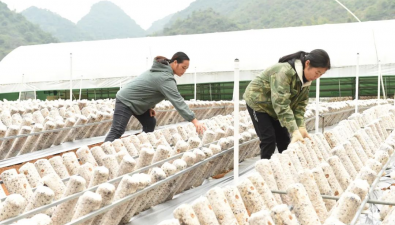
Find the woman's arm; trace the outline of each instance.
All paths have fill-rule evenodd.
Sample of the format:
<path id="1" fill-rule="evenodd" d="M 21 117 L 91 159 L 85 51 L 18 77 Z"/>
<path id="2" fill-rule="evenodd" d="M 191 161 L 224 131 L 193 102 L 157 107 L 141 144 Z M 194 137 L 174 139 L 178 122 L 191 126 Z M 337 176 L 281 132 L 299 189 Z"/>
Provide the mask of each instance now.
<path id="1" fill-rule="evenodd" d="M 300 101 L 297 105 L 293 111 L 295 117 L 296 123 L 298 127 L 305 127 L 305 120 L 304 116 L 309 99 L 309 90 L 306 90 Z M 309 87 L 304 87 L 307 88 L 309 89 Z"/>
<path id="2" fill-rule="evenodd" d="M 309 90 L 307 90 L 302 97 L 301 101 L 299 102 L 294 110 L 295 120 L 299 130 L 303 138 L 309 138 L 311 141 L 311 138 L 307 131 L 305 127 L 305 120 L 304 116 L 309 99 Z M 306 87 L 304 88 L 308 88 L 310 87 Z"/>
<path id="3" fill-rule="evenodd" d="M 291 76 L 282 72 L 272 74 L 270 83 L 271 89 L 271 93 L 272 105 L 281 125 L 287 128 L 288 132 L 292 134 L 292 138 L 291 143 L 299 141 L 304 142 L 303 137 L 298 128 L 294 113 L 290 106 L 291 101 L 290 98 L 290 92 Z"/>
<path id="4" fill-rule="evenodd" d="M 291 77 L 285 73 L 279 72 L 271 75 L 270 85 L 271 89 L 271 93 L 272 105 L 281 125 L 287 128 L 290 133 L 292 133 L 296 130 L 298 130 L 297 124 L 295 120 L 295 116 L 290 106 L 291 101 L 290 98 L 290 91 Z"/>
<path id="5" fill-rule="evenodd" d="M 164 79 L 161 79 L 161 85 L 159 86 L 159 90 L 172 104 L 184 119 L 190 122 L 194 119 L 195 119 L 195 114 L 191 111 L 183 98 L 179 92 L 175 81 L 174 78 L 169 77 L 165 77 L 166 75 L 165 76 L 164 74 Z"/>
<path id="6" fill-rule="evenodd" d="M 196 131 L 200 134 L 201 134 L 206 130 L 205 126 L 201 123 L 195 118 L 195 114 L 190 110 L 188 106 L 179 92 L 175 81 L 174 78 L 165 78 L 167 79 L 163 79 L 162 84 L 160 87 L 160 91 L 172 104 L 184 119 L 188 121 L 193 123 L 196 128 Z"/>

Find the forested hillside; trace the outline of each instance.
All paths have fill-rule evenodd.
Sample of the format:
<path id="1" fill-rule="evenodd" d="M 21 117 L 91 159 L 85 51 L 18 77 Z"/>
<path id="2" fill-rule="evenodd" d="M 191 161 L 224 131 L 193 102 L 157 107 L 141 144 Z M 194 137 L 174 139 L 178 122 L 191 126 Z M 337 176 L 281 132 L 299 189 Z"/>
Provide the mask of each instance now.
<path id="1" fill-rule="evenodd" d="M 236 24 L 232 22 L 227 18 L 214 11 L 214 10 L 210 8 L 206 10 L 200 10 L 192 12 L 192 14 L 183 20 L 179 19 L 169 28 L 165 28 L 163 32 L 164 35 L 187 34 L 191 34 L 208 33 L 212 31 L 219 32 L 232 31 L 239 30 L 239 28 Z"/>
<path id="2" fill-rule="evenodd" d="M 40 26 L 41 29 L 51 34 L 55 37 L 61 42 L 84 41 L 88 40 L 92 40 L 92 37 L 88 34 L 82 31 L 78 28 L 76 24 L 48 10 L 44 9 L 40 9 L 33 6 L 21 12 L 28 20 Z"/>
<path id="3" fill-rule="evenodd" d="M 49 34 L 41 30 L 39 26 L 31 23 L 22 15 L 9 10 L 6 4 L 0 2 L 0 61 L 10 52 L 14 49 L 20 46 L 25 45 L 41 44 L 57 42 L 57 40 Z"/>
<path id="4" fill-rule="evenodd" d="M 77 24 L 78 28 L 82 30 L 91 35 L 94 40 L 103 40 L 108 39 L 121 38 L 140 37 L 145 36 L 145 31 L 132 19 L 121 9 L 117 6 L 111 2 L 107 1 L 102 1 L 93 5 L 89 13 L 80 20 Z"/>
<path id="5" fill-rule="evenodd" d="M 200 17 L 205 17 L 205 12 L 209 18 L 212 12 L 206 10 L 212 9 L 228 20 L 228 22 L 236 24 L 239 30 L 287 27 L 324 24 L 329 23 L 337 23 L 356 22 L 355 18 L 333 0 L 306 0 L 302 1 L 288 0 L 277 1 L 269 0 L 197 0 L 187 8 L 175 14 L 171 19 L 164 27 L 164 34 L 181 34 L 186 32 L 176 28 L 175 24 L 188 23 L 193 12 L 200 11 Z M 395 1 L 391 0 L 343 0 L 342 2 L 363 21 L 395 19 Z M 205 32 L 217 32 L 217 27 L 208 27 Z M 200 33 L 201 27 L 196 27 L 195 33 Z M 187 32 L 193 32 L 194 27 L 189 27 Z M 169 32 L 169 29 L 178 31 Z"/>

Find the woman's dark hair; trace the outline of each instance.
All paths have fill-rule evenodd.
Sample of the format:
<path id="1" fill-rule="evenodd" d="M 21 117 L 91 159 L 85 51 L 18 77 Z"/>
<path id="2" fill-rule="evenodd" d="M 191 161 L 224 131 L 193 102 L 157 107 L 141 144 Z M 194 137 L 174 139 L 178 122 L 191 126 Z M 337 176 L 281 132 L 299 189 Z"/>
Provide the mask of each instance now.
<path id="1" fill-rule="evenodd" d="M 190 60 L 188 56 L 183 52 L 176 52 L 171 59 L 169 59 L 165 57 L 161 56 L 157 56 L 155 59 L 160 63 L 165 65 L 169 65 L 171 63 L 175 61 L 177 61 L 177 63 L 181 63 L 185 60 Z"/>
<path id="2" fill-rule="evenodd" d="M 325 68 L 329 70 L 331 67 L 330 59 L 329 56 L 326 51 L 325 51 L 321 49 L 315 49 L 309 53 L 307 52 L 301 51 L 288 55 L 284 56 L 279 59 L 279 62 L 287 62 L 294 59 L 300 59 L 302 62 L 304 67 L 306 61 L 310 59 L 310 66 L 316 68 L 320 67 L 321 68 Z"/>
<path id="3" fill-rule="evenodd" d="M 185 60 L 190 60 L 188 56 L 183 52 L 177 52 L 177 54 L 176 52 L 170 60 L 169 63 L 171 63 L 175 61 L 177 61 L 177 63 L 181 63 Z"/>

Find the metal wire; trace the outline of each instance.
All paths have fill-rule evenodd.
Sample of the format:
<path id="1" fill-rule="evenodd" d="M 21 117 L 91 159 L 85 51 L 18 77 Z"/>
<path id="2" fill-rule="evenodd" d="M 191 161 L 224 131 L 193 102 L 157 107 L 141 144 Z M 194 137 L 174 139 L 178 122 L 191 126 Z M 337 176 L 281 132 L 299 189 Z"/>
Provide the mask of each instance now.
<path id="1" fill-rule="evenodd" d="M 217 107 L 212 107 L 206 108 L 208 107 L 196 108 L 191 108 L 191 110 L 199 110 L 214 109 L 226 109 L 226 106 L 220 106 L 222 107 L 215 106 Z M 154 110 L 157 112 L 171 112 L 176 111 L 175 109 L 172 109 L 168 110 Z M 231 108 L 233 108 L 232 106 Z"/>
<path id="2" fill-rule="evenodd" d="M 182 156 L 183 153 L 179 153 L 179 154 L 173 156 L 161 161 L 159 161 L 146 167 L 144 167 L 138 170 L 139 171 L 144 171 L 151 168 L 171 160 L 176 159 L 181 156 Z M 208 147 L 209 145 L 218 143 L 218 141 L 214 141 L 214 142 L 209 143 L 202 146 L 203 147 Z M 63 184 L 64 183 L 67 182 L 70 178 L 71 177 L 69 177 L 62 179 Z M 133 156 L 133 159 L 138 159 L 139 157 L 139 155 L 135 156 Z M 0 199 L 0 202 L 4 201 L 7 197 L 3 197 L 5 198 Z M 186 151 L 188 152 L 192 152 L 196 148 Z M 33 193 L 36 189 L 37 188 L 32 188 Z M 3 182 L 4 181 L 0 180 L 0 184 L 3 184 Z M 249 141 L 257 140 L 257 138 L 253 139 Z M 136 173 L 136 171 L 133 171 L 132 174 Z M 242 142 L 241 146 L 243 144 Z M 80 160 L 79 157 L 78 160 Z"/>
<path id="3" fill-rule="evenodd" d="M 355 215 L 353 219 L 350 224 L 351 225 L 355 225 L 357 222 L 361 213 L 362 212 L 365 205 L 369 200 L 368 200 L 370 195 L 372 194 L 379 181 L 382 176 L 382 175 L 388 166 L 395 158 L 395 153 L 394 153 L 383 167 L 372 184 L 370 188 L 368 193 L 362 202 Z M 381 202 L 379 201 L 374 201 L 377 202 Z M 386 205 L 390 205 L 390 204 L 386 204 Z M 395 205 L 393 204 L 391 204 L 391 205 Z M 380 203 L 375 203 L 378 204 Z"/>
<path id="4" fill-rule="evenodd" d="M 377 204 L 382 205 L 390 205 L 395 206 L 395 202 L 389 202 L 373 200 L 368 200 L 367 203 Z M 323 199 L 325 199 L 336 200 L 336 201 L 340 199 L 340 197 L 325 195 L 321 195 Z M 287 192 L 285 191 L 271 190 L 272 193 L 279 194 L 287 194 Z"/>
<path id="5" fill-rule="evenodd" d="M 115 207 L 144 193 L 168 181 L 170 181 L 186 173 L 187 172 L 204 164 L 211 160 L 223 155 L 235 149 L 232 147 L 197 163 L 192 166 L 185 169 L 169 177 L 135 193 L 119 200 L 109 205 L 97 210 L 82 217 L 68 224 L 69 225 L 74 224 L 78 224 L 91 218 L 102 213 L 107 211 L 114 207 Z M 55 201 L 50 204 L 43 206 L 9 219 L 0 222 L 0 224 L 10 224 L 19 220 L 27 217 L 32 216 L 40 212 L 60 204 L 79 197 L 88 191 L 94 192 L 98 188 L 100 184 L 90 188 L 83 191 L 66 197 L 60 200 Z M 185 153 L 181 153 L 174 156 L 164 160 L 158 162 L 151 165 L 121 176 L 108 181 L 105 183 L 114 183 L 120 181 L 124 177 L 129 175 L 130 176 L 134 174 L 139 173 L 171 160 L 175 159 L 183 155 Z M 258 140 L 258 138 L 256 138 L 240 144 L 240 146 L 245 145 Z"/>

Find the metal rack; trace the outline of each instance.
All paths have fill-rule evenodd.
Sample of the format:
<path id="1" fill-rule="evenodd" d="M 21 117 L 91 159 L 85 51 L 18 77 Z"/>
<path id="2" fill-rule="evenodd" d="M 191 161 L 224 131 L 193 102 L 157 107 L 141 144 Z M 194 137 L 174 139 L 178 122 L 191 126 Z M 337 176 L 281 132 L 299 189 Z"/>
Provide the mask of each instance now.
<path id="1" fill-rule="evenodd" d="M 186 169 L 164 179 L 141 190 L 140 190 L 133 194 L 114 202 L 111 204 L 97 210 L 67 224 L 69 225 L 74 224 L 78 224 L 105 212 L 117 206 L 141 195 L 161 185 L 162 184 L 175 179 L 184 174 L 203 165 L 212 160 L 218 157 L 230 152 L 234 150 L 234 147 L 232 147 L 208 158 L 193 165 L 193 166 L 186 168 Z M 50 204 L 40 207 L 12 218 L 0 222 L 0 224 L 9 224 L 36 214 L 52 207 L 79 197 L 88 191 L 95 191 L 99 185 L 98 185 L 83 191 L 66 197 L 60 200 L 55 201 Z M 158 162 L 146 167 L 137 170 L 119 177 L 110 180 L 106 183 L 114 183 L 118 182 L 125 176 L 131 175 L 143 172 L 151 168 L 161 165 L 166 162 L 176 159 L 182 156 L 185 153 L 181 153 L 174 156 Z M 253 139 L 242 143 L 240 146 L 246 145 L 258 140 L 258 138 Z"/>
<path id="2" fill-rule="evenodd" d="M 352 109 L 344 110 L 333 112 L 320 114 L 319 116 L 321 119 L 321 127 L 322 131 L 320 132 L 324 133 L 325 123 L 325 118 L 328 117 L 336 115 L 343 113 L 348 113 L 352 114 L 355 110 L 353 107 Z M 315 116 L 314 116 L 305 120 L 306 127 L 307 127 L 309 122 L 312 122 L 316 120 Z M 359 111 L 363 111 L 370 108 L 374 106 L 374 105 L 371 106 L 359 107 Z M 313 129 L 308 129 L 311 130 Z"/>
<path id="3" fill-rule="evenodd" d="M 350 225 L 354 225 L 356 224 L 365 205 L 367 203 L 379 204 L 384 205 L 395 205 L 395 203 L 386 202 L 380 201 L 369 200 L 369 198 L 372 194 L 378 183 L 383 174 L 387 168 L 395 158 L 395 153 L 394 153 L 383 167 L 372 184 L 367 195 L 363 201 L 361 203 L 360 207 L 359 207 L 357 212 L 350 224 Z"/>
<path id="4" fill-rule="evenodd" d="M 77 140 L 71 142 L 65 142 L 60 145 L 56 146 L 46 149 L 29 153 L 6 159 L 0 160 L 0 168 L 18 164 L 37 159 L 73 150 L 82 146 L 96 144 L 102 142 L 105 136 L 99 136 L 95 137 L 85 139 Z M 104 123 L 112 122 L 113 119 L 109 120 L 92 123 L 57 129 L 26 134 L 0 138 L 0 141 L 13 139 L 42 134 L 56 132 L 78 128 L 91 126 Z M 226 106 L 219 107 L 214 107 L 192 108 L 192 110 L 196 110 L 221 109 L 226 109 Z M 138 134 L 140 130 L 129 130 L 131 131 L 126 131 L 124 135 L 129 135 Z M 168 124 L 157 127 L 158 129 L 162 129 L 169 126 L 176 125 L 174 124 Z M 173 109 L 171 110 L 159 110 L 156 112 L 174 112 L 177 110 Z"/>

